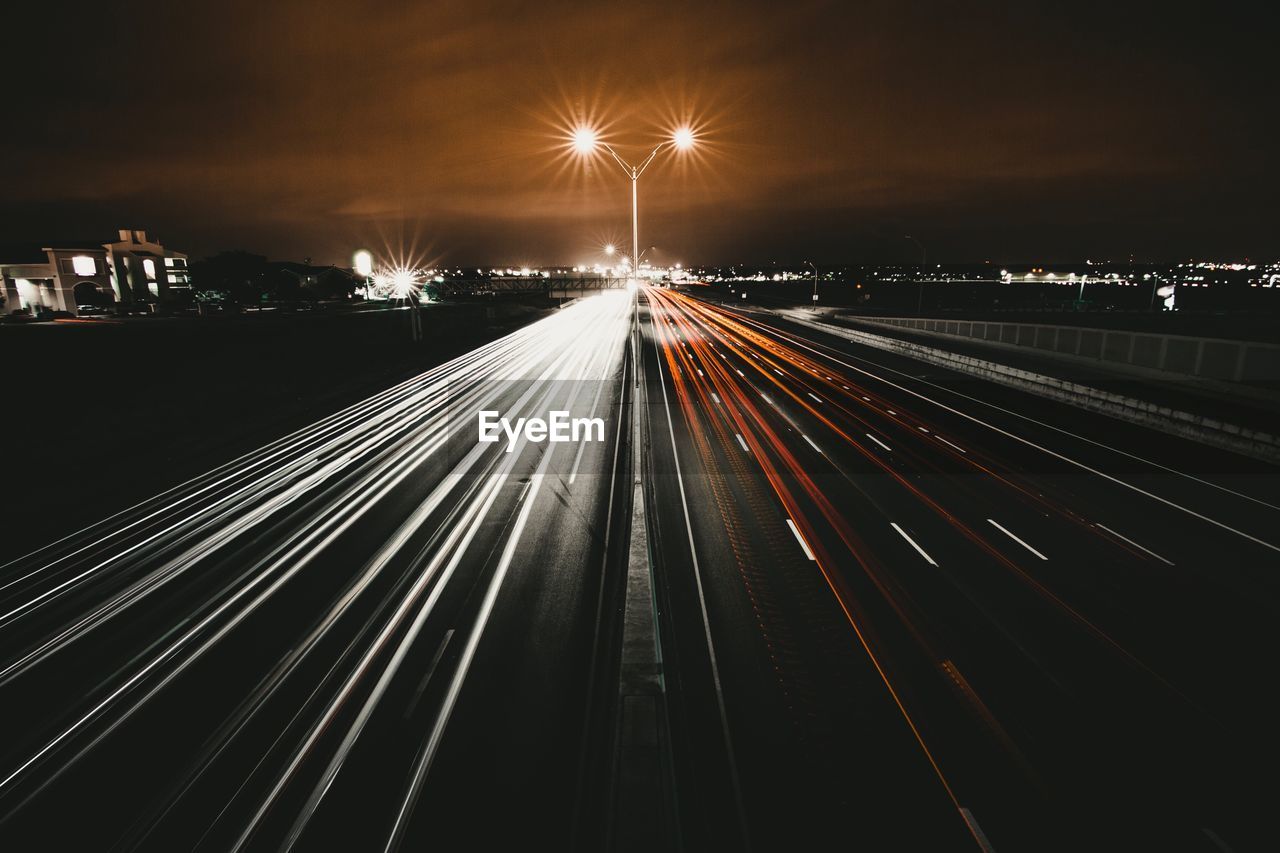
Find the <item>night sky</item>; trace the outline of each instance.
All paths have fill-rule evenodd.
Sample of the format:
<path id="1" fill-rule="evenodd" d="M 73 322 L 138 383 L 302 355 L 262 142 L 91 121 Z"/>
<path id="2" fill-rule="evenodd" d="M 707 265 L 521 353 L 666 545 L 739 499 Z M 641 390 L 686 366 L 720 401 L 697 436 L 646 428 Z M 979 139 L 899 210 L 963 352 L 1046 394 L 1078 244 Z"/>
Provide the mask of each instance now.
<path id="1" fill-rule="evenodd" d="M 641 240 L 658 262 L 916 261 L 920 239 L 931 261 L 992 260 L 999 263 L 1086 259 L 1270 258 L 1280 255 L 1278 55 L 1258 4 L 865 2 L 601 3 L 545 2 L 103 2 L 10 4 L 4 22 L 6 129 L 0 137 L 0 242 L 111 235 L 117 227 L 143 228 L 192 255 L 238 247 L 277 257 L 344 263 L 358 246 L 408 253 L 424 263 L 566 264 L 599 260 L 602 243 L 629 240 L 628 182 L 611 162 L 584 165 L 568 156 L 563 137 L 580 118 L 592 119 L 623 154 L 639 160 L 673 126 L 687 120 L 700 134 L 697 156 L 661 159 L 641 180 Z"/>

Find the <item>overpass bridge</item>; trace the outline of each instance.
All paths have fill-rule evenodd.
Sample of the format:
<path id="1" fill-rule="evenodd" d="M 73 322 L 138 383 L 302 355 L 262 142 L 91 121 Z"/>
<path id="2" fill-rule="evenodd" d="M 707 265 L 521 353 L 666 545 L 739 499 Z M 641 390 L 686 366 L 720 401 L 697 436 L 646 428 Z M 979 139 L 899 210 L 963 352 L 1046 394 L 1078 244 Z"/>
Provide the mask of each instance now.
<path id="1" fill-rule="evenodd" d="M 627 286 L 628 278 L 624 277 L 587 273 L 566 273 L 500 276 L 496 275 L 478 275 L 466 277 L 447 277 L 433 284 L 443 295 L 467 295 L 521 293 L 541 293 L 553 298 L 571 298 L 602 290 L 622 289 Z"/>

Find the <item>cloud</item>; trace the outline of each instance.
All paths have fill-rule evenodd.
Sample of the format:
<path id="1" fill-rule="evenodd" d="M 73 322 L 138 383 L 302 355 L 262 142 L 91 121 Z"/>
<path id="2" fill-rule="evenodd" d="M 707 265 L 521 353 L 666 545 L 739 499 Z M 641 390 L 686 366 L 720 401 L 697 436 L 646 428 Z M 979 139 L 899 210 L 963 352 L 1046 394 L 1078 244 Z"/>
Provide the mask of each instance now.
<path id="1" fill-rule="evenodd" d="M 839 223 L 851 216 L 946 224 L 948 214 L 998 224 L 1011 208 L 1042 203 L 1044 245 L 1072 221 L 1053 219 L 1064 197 L 1086 196 L 1110 203 L 1159 186 L 1179 186 L 1194 228 L 1198 200 L 1219 199 L 1228 186 L 1242 216 L 1262 210 L 1257 191 L 1276 187 L 1276 167 L 1258 139 L 1274 138 L 1275 118 L 1253 109 L 1276 73 L 1250 51 L 1258 43 L 1224 13 L 1216 25 L 1140 6 L 935 3 L 685 3 L 301 2 L 233 2 L 218 4 L 129 3 L 116 15 L 84 2 L 75 10 L 26 9 L 15 29 L 41 32 L 59 14 L 61 38 L 77 46 L 74 62 L 46 62 L 42 46 L 16 39 L 10 63 L 23 71 L 12 114 L 30 117 L 0 140 L 5 197 L 0 223 L 9 232 L 95 217 L 154 216 L 151 229 L 189 234 L 202 251 L 254 234 L 317 257 L 344 258 L 362 231 L 408 219 L 477 254 L 536 244 L 547 261 L 579 251 L 584 234 L 623 224 L 628 212 L 627 182 L 605 161 L 584 169 L 562 156 L 562 136 L 575 120 L 594 120 L 624 155 L 639 158 L 676 123 L 695 122 L 703 144 L 695 160 L 657 162 L 643 182 L 643 223 L 691 258 L 726 252 L 806 253 L 810 243 L 839 246 Z M 1164 197 L 1125 206 L 1137 231 L 1161 216 Z M 1211 27 L 1229 28 L 1238 42 L 1220 46 Z"/>

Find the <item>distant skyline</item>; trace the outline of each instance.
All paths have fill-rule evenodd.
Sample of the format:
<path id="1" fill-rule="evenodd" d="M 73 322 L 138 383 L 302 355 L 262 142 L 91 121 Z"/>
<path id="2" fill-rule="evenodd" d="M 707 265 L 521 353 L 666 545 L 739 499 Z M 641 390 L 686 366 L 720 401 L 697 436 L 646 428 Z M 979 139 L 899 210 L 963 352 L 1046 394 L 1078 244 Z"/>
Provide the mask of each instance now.
<path id="1" fill-rule="evenodd" d="M 194 257 L 236 247 L 278 258 L 345 264 L 358 246 L 441 264 L 568 265 L 602 260 L 601 246 L 630 239 L 627 181 L 602 162 L 585 169 L 566 155 L 563 136 L 582 118 L 600 125 L 610 143 L 639 156 L 675 124 L 689 121 L 700 136 L 696 157 L 658 161 L 641 183 L 641 242 L 661 264 L 919 262 L 923 243 L 931 262 L 1054 263 L 1094 258 L 1267 260 L 1280 256 L 1280 167 L 1274 155 L 1280 122 L 1273 105 L 1280 75 L 1255 3 L 1192 8 L 1156 3 L 582 3 L 376 2 L 362 4 L 229 2 L 197 7 L 145 2 L 29 4 L 7 13 L 8 127 L 0 137 L 0 244 L 114 234 L 117 228 L 141 228 Z"/>

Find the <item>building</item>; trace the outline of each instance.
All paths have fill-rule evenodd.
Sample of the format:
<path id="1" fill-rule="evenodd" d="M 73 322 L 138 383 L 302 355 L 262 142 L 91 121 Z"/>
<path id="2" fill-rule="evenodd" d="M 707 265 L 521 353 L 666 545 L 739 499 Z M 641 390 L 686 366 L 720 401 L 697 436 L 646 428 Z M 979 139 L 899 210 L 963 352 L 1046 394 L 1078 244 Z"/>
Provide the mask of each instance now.
<path id="1" fill-rule="evenodd" d="M 16 250 L 0 255 L 0 282 L 3 286 L 5 313 L 28 312 L 35 314 L 58 312 L 75 314 L 117 306 L 153 304 L 189 294 L 191 287 L 186 254 L 167 249 L 157 241 L 149 240 L 145 231 L 119 230 L 119 240 L 107 243 L 67 243 L 38 249 Z"/>

